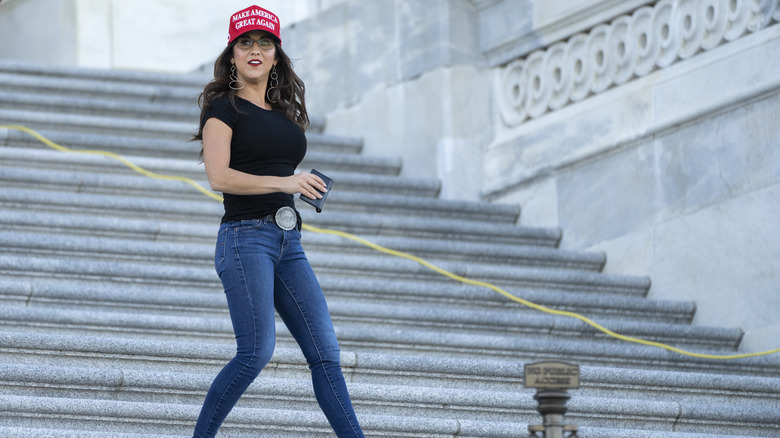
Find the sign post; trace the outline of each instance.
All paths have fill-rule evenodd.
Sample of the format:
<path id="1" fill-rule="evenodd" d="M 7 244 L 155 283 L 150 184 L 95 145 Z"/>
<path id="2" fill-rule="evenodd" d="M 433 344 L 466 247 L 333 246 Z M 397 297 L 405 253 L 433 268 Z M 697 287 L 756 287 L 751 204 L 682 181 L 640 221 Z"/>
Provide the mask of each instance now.
<path id="1" fill-rule="evenodd" d="M 525 386 L 529 388 L 536 388 L 537 392 L 534 398 L 538 403 L 537 411 L 543 416 L 543 425 L 529 425 L 529 431 L 536 436 L 537 432 L 542 432 L 544 438 L 564 438 L 564 432 L 570 432 L 570 437 L 576 435 L 578 429 L 576 425 L 566 424 L 563 417 L 567 410 L 566 403 L 569 399 L 568 389 L 576 389 L 580 387 L 580 370 L 578 365 L 555 361 L 526 364 L 524 368 Z"/>

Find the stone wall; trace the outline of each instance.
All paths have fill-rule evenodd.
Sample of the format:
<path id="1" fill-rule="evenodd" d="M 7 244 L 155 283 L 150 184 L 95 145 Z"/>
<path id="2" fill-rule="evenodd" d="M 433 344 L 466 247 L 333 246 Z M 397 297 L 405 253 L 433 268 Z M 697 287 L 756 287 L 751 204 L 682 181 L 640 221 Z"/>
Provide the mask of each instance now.
<path id="1" fill-rule="evenodd" d="M 344 2 L 291 28 L 288 50 L 293 58 L 298 58 L 296 69 L 306 82 L 315 85 L 307 88 L 307 103 L 313 112 L 326 115 L 328 131 L 363 136 L 367 154 L 402 156 L 404 161 L 403 175 L 440 178 L 443 182 L 442 197 L 479 200 L 482 183 L 482 149 L 490 140 L 492 86 L 490 70 L 479 48 L 477 8 L 468 0 L 376 0 L 369 2 L 352 0 Z"/>
<path id="2" fill-rule="evenodd" d="M 367 4 L 352 0 L 296 25 L 290 35 L 303 77 L 318 87 L 309 91 L 312 109 L 326 115 L 329 132 L 364 136 L 367 154 L 402 155 L 407 176 L 438 176 L 443 182 L 442 197 L 513 203 L 523 207 L 522 225 L 562 227 L 565 248 L 606 251 L 608 272 L 652 276 L 651 297 L 696 300 L 698 307 L 696 324 L 724 324 L 745 329 L 744 350 L 775 347 L 780 328 L 772 322 L 779 301 L 775 279 L 780 259 L 780 230 L 771 218 L 780 214 L 777 195 L 780 166 L 775 145 L 779 144 L 780 40 L 780 1 L 726 0 L 591 0 L 575 3 L 562 0 L 492 0 L 450 1 L 380 0 Z"/>
<path id="3" fill-rule="evenodd" d="M 522 204 L 524 224 L 563 227 L 565 248 L 603 250 L 609 255 L 607 272 L 649 274 L 653 280 L 651 297 L 694 300 L 698 303 L 696 323 L 738 326 L 747 331 L 742 349 L 775 348 L 780 328 L 774 321 L 780 299 L 776 279 L 780 264 L 780 230 L 772 218 L 780 215 L 778 198 L 780 169 L 780 74 L 780 1 L 664 1 L 649 3 L 516 58 L 496 70 L 496 112 L 495 135 L 485 154 L 485 197 L 496 201 Z"/>

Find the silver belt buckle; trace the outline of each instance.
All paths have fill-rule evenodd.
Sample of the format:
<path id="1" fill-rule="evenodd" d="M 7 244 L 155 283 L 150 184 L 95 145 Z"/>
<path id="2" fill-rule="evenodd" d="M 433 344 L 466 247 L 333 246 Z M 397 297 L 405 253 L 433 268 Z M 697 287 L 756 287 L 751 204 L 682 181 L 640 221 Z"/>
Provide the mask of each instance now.
<path id="1" fill-rule="evenodd" d="M 277 210 L 274 217 L 275 222 L 282 230 L 288 231 L 296 228 L 297 224 L 297 215 L 294 209 L 288 206 L 285 206 Z"/>

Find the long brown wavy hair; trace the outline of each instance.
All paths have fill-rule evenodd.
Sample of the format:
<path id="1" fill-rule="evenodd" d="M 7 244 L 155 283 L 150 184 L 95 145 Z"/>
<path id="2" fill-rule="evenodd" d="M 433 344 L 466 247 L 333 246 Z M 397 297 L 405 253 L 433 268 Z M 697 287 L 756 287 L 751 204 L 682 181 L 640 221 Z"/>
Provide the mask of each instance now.
<path id="1" fill-rule="evenodd" d="M 279 43 L 275 39 L 278 81 L 278 85 L 268 93 L 268 102 L 273 110 L 281 112 L 290 120 L 304 130 L 310 125 L 305 103 L 305 85 L 298 75 L 294 72 L 291 61 L 287 54 L 283 51 Z M 216 59 L 214 67 L 214 79 L 207 84 L 198 98 L 198 102 L 201 112 L 199 129 L 193 140 L 202 141 L 203 127 L 203 119 L 206 110 L 215 99 L 226 95 L 234 108 L 238 111 L 235 101 L 236 91 L 229 87 L 231 70 L 230 60 L 233 56 L 233 47 L 237 39 L 228 45 Z M 203 160 L 203 148 L 201 150 L 199 159 Z M 266 90 L 270 86 L 270 75 Z"/>

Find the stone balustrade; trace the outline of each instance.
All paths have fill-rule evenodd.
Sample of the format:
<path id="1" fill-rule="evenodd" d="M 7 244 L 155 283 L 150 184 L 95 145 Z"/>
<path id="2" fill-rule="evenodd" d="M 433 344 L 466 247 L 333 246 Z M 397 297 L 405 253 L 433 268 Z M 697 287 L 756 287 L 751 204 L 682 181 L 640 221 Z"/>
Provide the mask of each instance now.
<path id="1" fill-rule="evenodd" d="M 607 23 L 600 24 L 590 30 L 511 62 L 501 70 L 498 97 L 503 123 L 510 128 L 537 117 L 629 81 L 667 67 L 675 63 L 762 29 L 780 20 L 780 0 L 662 0 L 651 6 L 641 7 L 629 15 L 623 15 Z"/>

